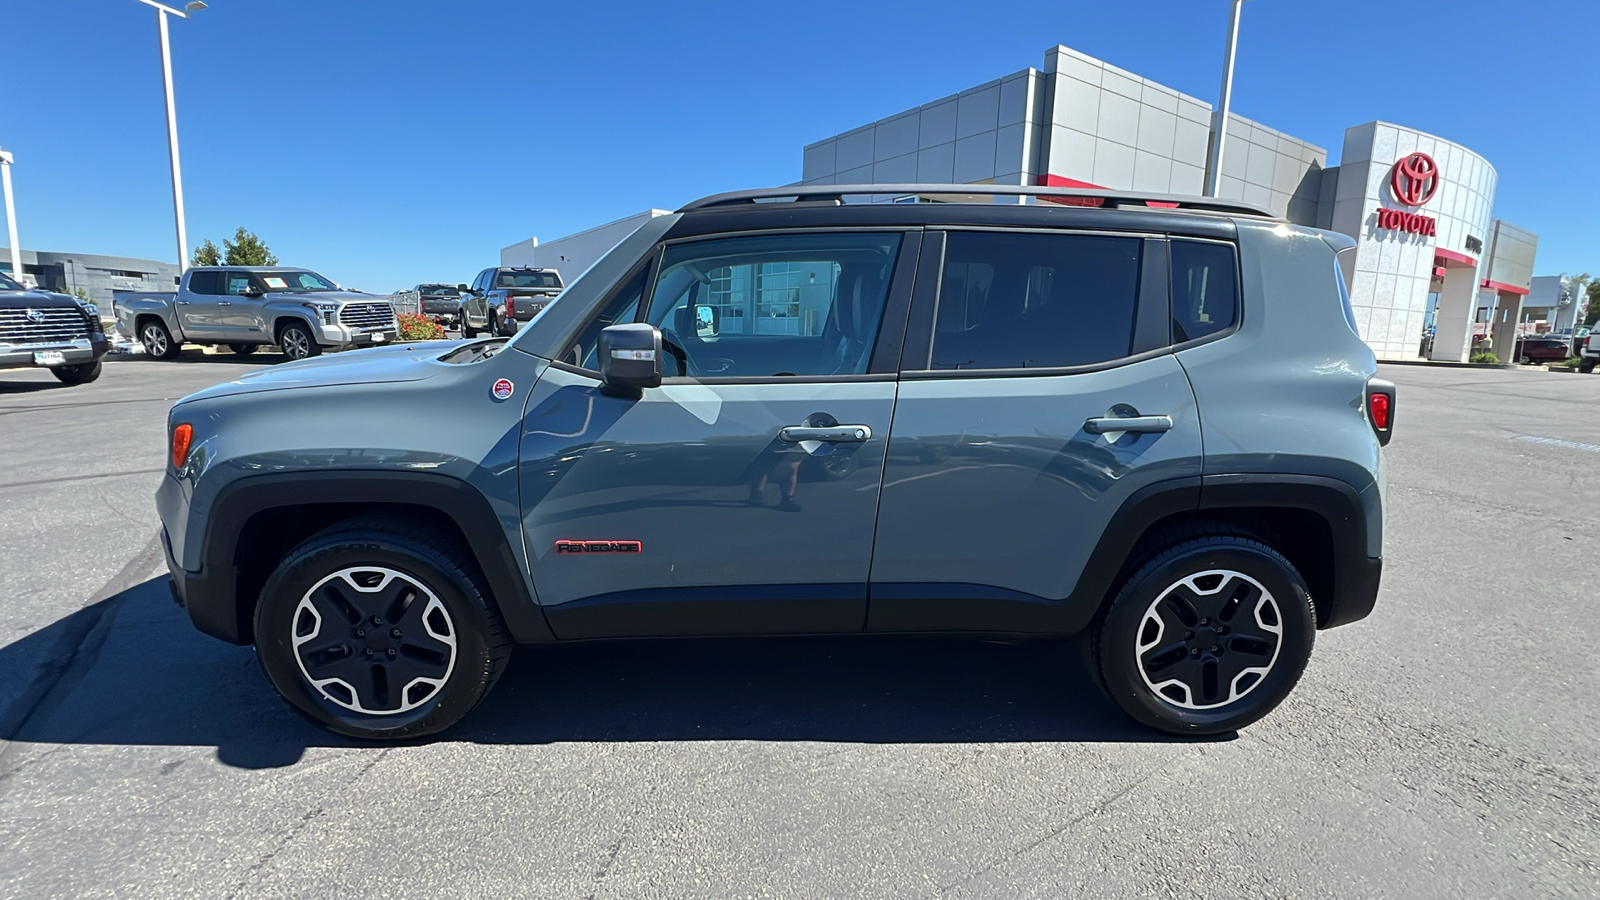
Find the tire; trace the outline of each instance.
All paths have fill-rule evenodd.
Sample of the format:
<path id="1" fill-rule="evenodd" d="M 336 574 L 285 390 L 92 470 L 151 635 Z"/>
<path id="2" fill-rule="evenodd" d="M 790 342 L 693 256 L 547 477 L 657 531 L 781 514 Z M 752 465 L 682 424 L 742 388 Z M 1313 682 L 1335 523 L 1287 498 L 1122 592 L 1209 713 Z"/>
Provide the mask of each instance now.
<path id="1" fill-rule="evenodd" d="M 321 355 L 322 349 L 306 326 L 298 322 L 290 322 L 281 328 L 278 335 L 279 347 L 284 356 L 293 362 Z"/>
<path id="2" fill-rule="evenodd" d="M 155 359 L 172 360 L 181 354 L 181 344 L 175 340 L 163 322 L 158 319 L 150 319 L 140 329 L 140 339 L 148 355 Z"/>
<path id="3" fill-rule="evenodd" d="M 1581 360 L 1579 367 L 1579 372 L 1585 374 L 1592 373 L 1595 367 L 1596 359 L 1586 357 Z"/>
<path id="4" fill-rule="evenodd" d="M 259 345 L 251 344 L 240 344 L 237 343 L 228 345 L 231 351 L 235 354 L 243 356 L 247 356 L 253 354 L 259 349 Z"/>
<path id="5" fill-rule="evenodd" d="M 478 336 L 478 332 L 470 323 L 464 312 L 461 317 L 461 331 L 464 339 L 474 339 Z"/>
<path id="6" fill-rule="evenodd" d="M 52 374 L 61 382 L 68 385 L 79 385 L 94 382 L 102 373 L 102 363 L 99 359 L 89 363 L 51 367 Z"/>
<path id="7" fill-rule="evenodd" d="M 482 577 L 468 551 L 429 532 L 405 526 L 374 522 L 337 526 L 305 541 L 283 560 L 264 585 L 254 618 L 257 658 L 269 681 L 292 706 L 315 722 L 341 735 L 377 740 L 396 740 L 436 734 L 464 718 L 488 693 L 504 669 L 513 646 Z"/>
<path id="8" fill-rule="evenodd" d="M 487 315 L 487 322 L 486 333 L 491 336 L 496 337 L 504 335 L 501 323 L 496 313 L 491 310 Z"/>
<path id="9" fill-rule="evenodd" d="M 1171 734 L 1199 736 L 1234 731 L 1251 724 L 1276 708 L 1296 685 L 1310 657 L 1315 637 L 1315 615 L 1303 577 L 1285 557 L 1261 541 L 1234 534 L 1216 534 L 1181 540 L 1133 572 L 1111 604 L 1095 637 L 1094 652 L 1102 686 L 1113 700 L 1136 721 Z"/>

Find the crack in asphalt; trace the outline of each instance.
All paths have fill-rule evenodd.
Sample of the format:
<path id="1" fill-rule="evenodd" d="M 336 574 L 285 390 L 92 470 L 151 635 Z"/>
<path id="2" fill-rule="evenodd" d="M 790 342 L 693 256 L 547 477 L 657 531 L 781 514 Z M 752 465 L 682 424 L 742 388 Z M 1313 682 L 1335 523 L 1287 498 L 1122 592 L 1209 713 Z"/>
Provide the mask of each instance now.
<path id="1" fill-rule="evenodd" d="M 0 710 L 0 735 L 14 735 L 23 731 L 29 723 L 47 707 L 47 702 L 60 686 L 80 678 L 97 660 L 99 652 L 109 635 L 109 629 L 104 627 L 114 606 L 107 601 L 141 582 L 164 559 L 159 534 L 154 537 L 80 607 L 79 611 L 94 610 L 78 622 L 74 622 L 58 641 L 48 660 L 10 706 Z M 4 786 L 27 762 L 11 764 L 11 754 L 17 742 L 0 738 L 0 787 Z"/>
<path id="2" fill-rule="evenodd" d="M 0 482 L 0 491 L 10 488 L 76 482 L 85 480 L 120 477 L 134 475 L 164 473 L 165 467 L 85 474 L 16 482 Z"/>

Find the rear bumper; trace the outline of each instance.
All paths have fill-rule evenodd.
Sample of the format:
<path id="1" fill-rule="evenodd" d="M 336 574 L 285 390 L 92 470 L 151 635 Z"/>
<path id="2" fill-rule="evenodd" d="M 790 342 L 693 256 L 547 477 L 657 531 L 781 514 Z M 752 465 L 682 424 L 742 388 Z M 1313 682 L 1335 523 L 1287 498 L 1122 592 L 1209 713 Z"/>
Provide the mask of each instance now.
<path id="1" fill-rule="evenodd" d="M 60 351 L 63 357 L 63 364 L 69 365 L 90 363 L 105 355 L 110 346 L 104 334 L 99 334 L 85 340 L 68 342 L 19 345 L 7 345 L 0 348 L 0 369 L 37 367 L 36 354 L 47 351 Z"/>

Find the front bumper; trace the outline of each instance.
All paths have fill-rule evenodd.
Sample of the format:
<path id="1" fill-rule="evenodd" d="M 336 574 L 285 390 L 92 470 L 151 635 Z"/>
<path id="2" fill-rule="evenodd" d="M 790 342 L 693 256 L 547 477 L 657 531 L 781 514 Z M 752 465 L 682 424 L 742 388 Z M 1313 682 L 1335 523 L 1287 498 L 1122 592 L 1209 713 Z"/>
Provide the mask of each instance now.
<path id="1" fill-rule="evenodd" d="M 398 338 L 397 328 L 393 325 L 380 328 L 356 329 L 341 325 L 324 325 L 319 327 L 318 342 L 326 347 L 345 348 L 389 344 L 396 342 Z"/>
<path id="2" fill-rule="evenodd" d="M 104 334 L 96 334 L 87 339 L 64 342 L 29 344 L 12 344 L 0 345 L 0 369 L 38 367 L 35 354 L 47 351 L 60 351 L 63 357 L 63 364 L 68 365 L 90 363 L 105 355 L 109 348 L 109 344 Z"/>

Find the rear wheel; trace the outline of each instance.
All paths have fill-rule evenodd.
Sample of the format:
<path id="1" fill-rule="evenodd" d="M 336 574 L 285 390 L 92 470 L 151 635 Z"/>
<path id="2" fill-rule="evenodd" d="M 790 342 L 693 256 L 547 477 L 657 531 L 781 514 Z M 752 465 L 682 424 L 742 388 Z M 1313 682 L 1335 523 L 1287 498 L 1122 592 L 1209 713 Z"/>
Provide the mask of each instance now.
<path id="1" fill-rule="evenodd" d="M 157 319 L 150 319 L 140 329 L 140 339 L 148 355 L 154 358 L 168 360 L 175 358 L 181 353 L 181 344 L 174 340 L 164 323 Z"/>
<path id="2" fill-rule="evenodd" d="M 272 684 L 299 711 L 330 730 L 355 737 L 390 740 L 434 734 L 459 721 L 487 695 L 508 659 L 512 645 L 477 567 L 465 550 L 424 530 L 378 524 L 330 529 L 292 551 L 265 583 L 254 621 L 258 661 Z"/>
<path id="3" fill-rule="evenodd" d="M 230 350 L 235 354 L 247 356 L 253 354 L 259 347 L 259 345 L 234 343 L 229 345 Z"/>
<path id="4" fill-rule="evenodd" d="M 1592 373 L 1595 367 L 1596 359 L 1585 357 L 1581 361 L 1579 365 L 1579 372 L 1585 374 Z"/>
<path id="5" fill-rule="evenodd" d="M 323 350 L 305 325 L 292 321 L 279 331 L 279 346 L 284 356 L 291 360 L 301 360 L 319 355 Z"/>
<path id="6" fill-rule="evenodd" d="M 460 325 L 463 338 L 470 339 L 474 339 L 478 336 L 478 332 L 472 325 L 464 310 L 460 320 Z"/>
<path id="7" fill-rule="evenodd" d="M 51 368 L 52 374 L 60 381 L 69 385 L 78 385 L 95 381 L 100 376 L 102 369 L 102 363 L 99 359 L 92 362 L 74 365 L 59 366 Z"/>
<path id="8" fill-rule="evenodd" d="M 1314 643 L 1315 617 L 1303 577 L 1281 554 L 1259 541 L 1236 535 L 1214 535 L 1184 541 L 1162 552 L 1131 575 L 1111 605 L 1096 636 L 1096 656 L 1104 686 L 1113 700 L 1135 719 L 1154 728 L 1174 734 L 1203 735 L 1237 730 L 1263 717 L 1285 699 L 1303 672 Z"/>

